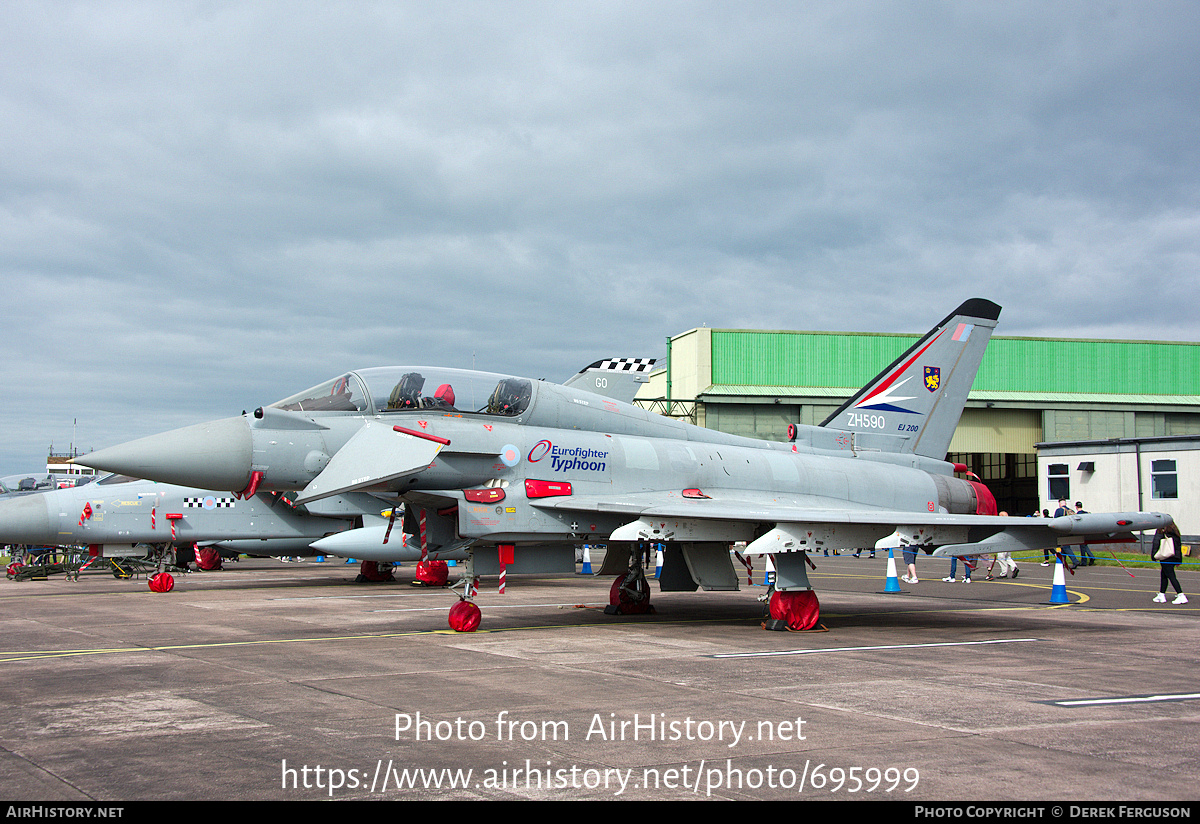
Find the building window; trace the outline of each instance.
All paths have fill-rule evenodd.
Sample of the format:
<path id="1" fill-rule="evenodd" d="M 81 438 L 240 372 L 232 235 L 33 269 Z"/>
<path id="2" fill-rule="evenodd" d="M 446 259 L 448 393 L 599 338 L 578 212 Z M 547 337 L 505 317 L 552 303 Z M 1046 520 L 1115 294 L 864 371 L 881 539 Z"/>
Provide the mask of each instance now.
<path id="1" fill-rule="evenodd" d="M 981 476 L 984 481 L 1003 479 L 1006 475 L 1006 462 L 1004 453 L 987 453 L 982 455 Z"/>
<path id="2" fill-rule="evenodd" d="M 1019 478 L 1032 478 L 1036 479 L 1037 471 L 1037 455 L 1033 453 L 1019 453 L 1014 456 L 1016 460 L 1016 476 Z"/>
<path id="3" fill-rule="evenodd" d="M 1062 499 L 1070 498 L 1069 479 L 1069 466 L 1065 464 L 1050 464 L 1048 468 L 1048 500 L 1055 501 Z"/>
<path id="4" fill-rule="evenodd" d="M 1156 499 L 1174 499 L 1178 497 L 1178 491 L 1176 465 L 1176 460 L 1155 460 L 1151 461 L 1152 497 Z"/>

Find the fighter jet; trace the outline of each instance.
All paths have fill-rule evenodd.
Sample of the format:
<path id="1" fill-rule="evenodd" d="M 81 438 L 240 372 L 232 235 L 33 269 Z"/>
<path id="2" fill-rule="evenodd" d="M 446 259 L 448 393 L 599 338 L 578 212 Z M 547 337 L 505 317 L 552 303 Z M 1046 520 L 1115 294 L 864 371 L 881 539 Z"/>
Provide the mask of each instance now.
<path id="1" fill-rule="evenodd" d="M 985 299 L 972 299 L 957 308 L 818 426 L 791 425 L 787 442 L 771 442 L 722 433 L 653 414 L 616 398 L 597 395 L 579 375 L 565 386 L 505 375 L 413 366 L 354 370 L 246 415 L 193 426 L 91 453 L 76 460 L 88 466 L 169 482 L 254 494 L 258 490 L 299 490 L 298 504 L 361 490 L 407 504 L 403 530 L 436 548 L 468 552 L 465 600 L 481 563 L 510 563 L 516 555 L 573 551 L 574 545 L 607 543 L 606 569 L 626 567 L 613 590 L 615 611 L 639 612 L 650 599 L 644 572 L 655 544 L 665 546 L 661 590 L 737 589 L 730 545 L 745 542 L 744 555 L 772 555 L 779 598 L 812 592 L 805 565 L 812 550 L 865 547 L 896 531 L 902 543 L 941 555 L 967 555 L 1032 549 L 1161 527 L 1171 519 L 1160 513 L 1090 514 L 1043 520 L 997 516 L 994 498 L 982 483 L 955 477 L 956 466 L 943 460 L 1001 308 Z"/>
<path id="2" fill-rule="evenodd" d="M 312 508 L 323 514 L 296 507 L 279 494 L 264 492 L 244 498 L 111 474 L 89 485 L 0 500 L 0 543 L 57 546 L 90 546 L 101 557 L 156 555 L 163 558 L 168 550 L 210 545 L 256 555 L 311 555 L 310 544 L 315 540 L 345 530 L 361 522 L 359 506 L 340 499 L 331 499 L 327 505 Z"/>

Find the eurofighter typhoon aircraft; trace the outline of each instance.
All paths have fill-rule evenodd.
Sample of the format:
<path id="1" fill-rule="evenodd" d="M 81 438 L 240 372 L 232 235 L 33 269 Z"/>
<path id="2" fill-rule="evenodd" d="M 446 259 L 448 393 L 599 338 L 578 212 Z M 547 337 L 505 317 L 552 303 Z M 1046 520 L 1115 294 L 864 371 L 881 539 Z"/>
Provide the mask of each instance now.
<path id="1" fill-rule="evenodd" d="M 773 555 L 779 593 L 808 593 L 807 553 L 819 549 L 868 547 L 896 531 L 902 543 L 940 555 L 976 555 L 1106 539 L 1169 524 L 1170 516 L 1154 513 L 1082 514 L 1046 520 L 997 516 L 994 498 L 983 484 L 954 477 L 955 466 L 944 459 L 1001 307 L 977 298 L 964 303 L 818 426 L 793 426 L 787 442 L 770 442 L 731 435 L 666 418 L 584 388 L 603 389 L 602 363 L 562 385 L 500 375 L 424 367 L 373 368 L 348 373 L 252 413 L 152 436 L 76 459 L 87 466 L 169 482 L 252 494 L 255 490 L 299 490 L 298 504 L 362 489 L 406 504 L 404 532 L 418 534 L 417 516 L 425 513 L 428 546 L 467 551 L 467 581 L 485 564 L 533 553 L 570 553 L 577 544 L 608 544 L 607 569 L 616 555 L 627 570 L 612 591 L 634 612 L 650 598 L 644 572 L 653 545 L 665 546 L 661 590 L 736 589 L 739 582 L 729 555 L 732 543 L 746 542 L 745 555 Z"/>
<path id="2" fill-rule="evenodd" d="M 110 474 L 91 484 L 0 500 L 0 544 L 95 547 L 100 557 L 162 555 L 167 551 L 198 544 L 254 555 L 311 555 L 310 543 L 362 522 L 362 506 L 378 511 L 380 502 L 365 495 L 353 503 L 337 497 L 312 508 L 295 507 L 279 494 L 264 493 L 243 497 Z"/>

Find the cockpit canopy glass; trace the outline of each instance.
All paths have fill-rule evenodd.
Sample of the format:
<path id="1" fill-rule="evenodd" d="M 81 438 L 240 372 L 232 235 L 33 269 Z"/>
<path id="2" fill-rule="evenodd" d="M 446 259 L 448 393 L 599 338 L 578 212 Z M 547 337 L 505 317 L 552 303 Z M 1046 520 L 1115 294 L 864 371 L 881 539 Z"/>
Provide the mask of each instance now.
<path id="1" fill-rule="evenodd" d="M 139 480 L 131 476 L 118 474 L 109 474 L 97 481 L 97 485 L 112 485 L 130 483 Z"/>
<path id="2" fill-rule="evenodd" d="M 378 367 L 351 372 L 274 404 L 275 408 L 303 412 L 333 411 L 381 413 L 416 410 L 435 410 L 496 415 L 510 417 L 520 415 L 529 407 L 534 389 L 530 380 L 489 373 L 439 368 L 415 367 Z"/>
<path id="3" fill-rule="evenodd" d="M 275 403 L 271 407 L 288 411 L 307 412 L 329 412 L 333 411 L 360 412 L 369 412 L 368 399 L 358 378 L 352 373 L 348 373 Z"/>

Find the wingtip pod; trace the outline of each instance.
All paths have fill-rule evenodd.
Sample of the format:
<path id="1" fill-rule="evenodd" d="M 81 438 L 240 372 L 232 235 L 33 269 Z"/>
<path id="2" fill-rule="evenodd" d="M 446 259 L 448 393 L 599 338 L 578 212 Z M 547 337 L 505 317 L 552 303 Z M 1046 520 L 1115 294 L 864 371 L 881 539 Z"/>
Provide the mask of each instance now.
<path id="1" fill-rule="evenodd" d="M 1086 513 L 1082 515 L 1061 516 L 1050 520 L 1011 517 L 987 519 L 986 524 L 996 525 L 1000 522 L 1010 522 L 1012 526 L 1005 526 L 984 539 L 971 543 L 942 545 L 931 553 L 934 557 L 944 557 L 989 554 L 1000 552 L 1038 551 L 1047 547 L 1047 540 L 1056 541 L 1054 535 L 1073 536 L 1074 539 L 1063 543 L 1104 543 L 1110 540 L 1121 542 L 1136 540 L 1131 533 L 1155 530 L 1173 523 L 1172 516 L 1163 513 L 1127 512 L 1123 513 Z M 1046 529 L 1055 534 L 1047 537 Z"/>
<path id="2" fill-rule="evenodd" d="M 1166 513 L 1148 512 L 1127 512 L 1125 513 L 1087 513 L 1062 516 L 1050 519 L 1046 525 L 1059 534 L 1099 536 L 1122 532 L 1152 531 L 1165 527 L 1173 523 L 1172 517 Z"/>

